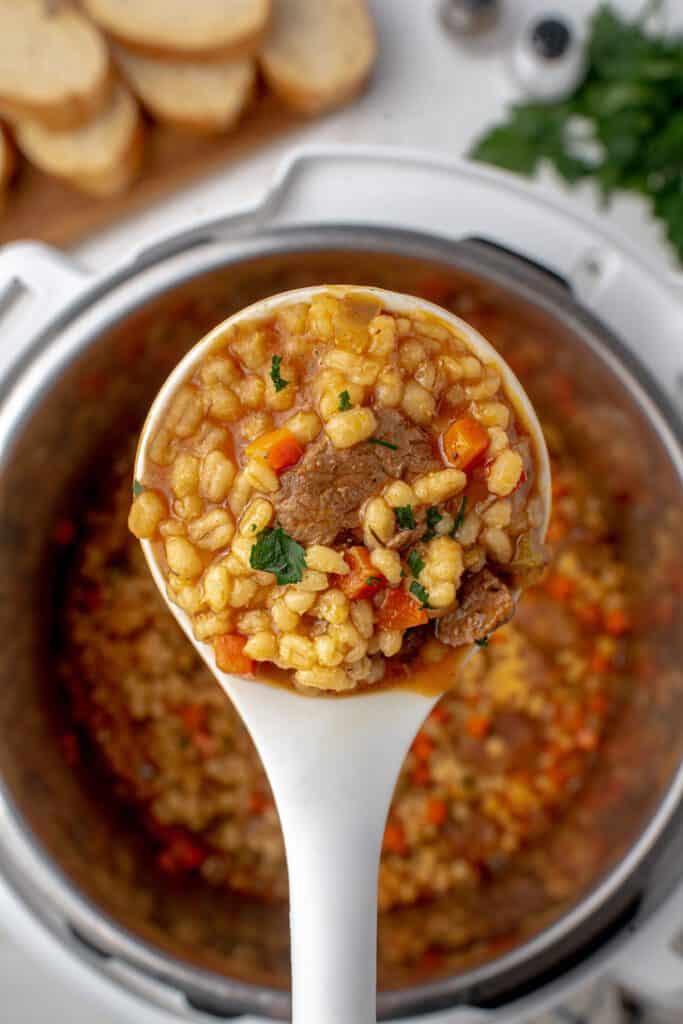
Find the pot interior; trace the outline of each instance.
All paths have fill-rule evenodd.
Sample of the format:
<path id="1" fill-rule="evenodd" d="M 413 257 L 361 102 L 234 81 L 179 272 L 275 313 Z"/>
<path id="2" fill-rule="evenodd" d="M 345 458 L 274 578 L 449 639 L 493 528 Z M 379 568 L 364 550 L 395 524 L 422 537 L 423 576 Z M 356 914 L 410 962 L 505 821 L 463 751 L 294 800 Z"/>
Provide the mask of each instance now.
<path id="1" fill-rule="evenodd" d="M 501 865 L 481 865 L 486 881 L 476 890 L 465 888 L 380 915 L 380 971 L 382 988 L 396 992 L 443 977 L 466 986 L 474 968 L 495 962 L 576 909 L 629 851 L 663 800 L 677 772 L 682 754 L 683 644 L 680 597 L 683 580 L 677 546 L 682 524 L 681 483 L 661 435 L 645 410 L 640 389 L 628 373 L 617 375 L 595 325 L 569 314 L 553 284 L 547 296 L 505 257 L 493 261 L 455 247 L 438 260 L 393 254 L 389 245 L 374 251 L 303 251 L 253 257 L 200 275 L 149 300 L 114 326 L 90 338 L 59 378 L 28 405 L 2 469 L 1 615 L 0 769 L 18 820 L 77 894 L 132 938 L 144 941 L 151 952 L 168 955 L 164 969 L 171 977 L 176 963 L 209 971 L 218 1006 L 228 1005 L 230 978 L 285 989 L 289 979 L 286 905 L 265 903 L 208 884 L 194 871 L 169 876 L 158 868 L 159 847 L 119 793 L 120 788 L 84 730 L 57 667 L 70 653 L 63 612 L 65 584 L 79 546 L 72 530 L 85 503 L 98 501 L 99 482 L 143 418 L 150 401 L 172 366 L 207 329 L 245 304 L 281 290 L 324 282 L 363 283 L 426 296 L 470 319 L 511 361 L 551 433 L 558 421 L 574 458 L 582 460 L 615 510 L 609 536 L 626 568 L 631 602 L 629 638 L 618 673 L 619 706 L 597 745 L 584 781 L 552 826 Z M 500 919 L 498 928 L 478 932 L 469 926 L 477 914 Z M 624 886 L 615 916 L 637 892 Z M 194 973 L 198 993 L 209 974 Z M 583 924 L 575 949 L 591 930 Z"/>

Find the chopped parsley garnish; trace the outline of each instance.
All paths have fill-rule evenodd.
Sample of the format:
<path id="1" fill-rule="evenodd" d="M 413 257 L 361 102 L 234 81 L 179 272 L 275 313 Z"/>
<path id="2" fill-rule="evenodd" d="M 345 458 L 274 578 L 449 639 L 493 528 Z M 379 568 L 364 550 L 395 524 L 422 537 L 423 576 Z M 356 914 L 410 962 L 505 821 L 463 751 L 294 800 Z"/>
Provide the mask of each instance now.
<path id="1" fill-rule="evenodd" d="M 468 501 L 468 496 L 464 495 L 452 529 L 451 533 L 452 537 L 462 526 L 465 518 Z"/>
<path id="2" fill-rule="evenodd" d="M 351 409 L 352 405 L 349 394 L 348 390 L 344 390 L 339 393 L 339 411 L 347 411 Z"/>
<path id="3" fill-rule="evenodd" d="M 276 392 L 283 390 L 289 383 L 289 381 L 282 378 L 280 374 L 280 368 L 282 360 L 282 357 L 277 355 L 272 355 L 270 375 L 272 381 Z"/>
<path id="4" fill-rule="evenodd" d="M 485 637 L 475 640 L 475 644 L 479 647 L 484 648 L 488 647 L 489 643 L 489 636 L 483 636 Z"/>
<path id="5" fill-rule="evenodd" d="M 417 550 L 412 550 L 407 557 L 407 563 L 414 577 L 418 577 L 424 567 L 425 563 L 421 557 Z"/>
<path id="6" fill-rule="evenodd" d="M 369 576 L 365 582 L 367 586 L 378 585 L 376 584 L 382 585 L 384 581 L 381 577 L 375 576 Z"/>
<path id="7" fill-rule="evenodd" d="M 407 506 L 397 507 L 394 510 L 396 521 L 401 530 L 415 529 L 415 521 L 412 506 L 406 505 Z"/>
<path id="8" fill-rule="evenodd" d="M 392 443 L 379 438 L 372 437 L 368 439 L 368 443 L 382 446 L 392 450 L 398 450 L 398 445 Z"/>
<path id="9" fill-rule="evenodd" d="M 143 493 L 146 489 L 145 486 L 136 479 L 134 479 L 133 484 L 133 496 L 136 497 Z"/>
<path id="10" fill-rule="evenodd" d="M 443 517 L 436 506 L 432 506 L 427 509 L 426 518 L 427 530 L 424 535 L 423 539 L 426 540 L 432 539 L 435 535 L 435 528 L 442 519 Z"/>
<path id="11" fill-rule="evenodd" d="M 413 581 L 410 586 L 409 590 L 420 602 L 423 607 L 429 607 L 429 594 L 425 587 L 416 581 Z"/>
<path id="12" fill-rule="evenodd" d="M 278 585 L 301 582 L 306 565 L 304 548 L 289 536 L 285 532 L 281 527 L 263 529 L 252 549 L 250 556 L 250 564 L 253 569 L 269 572 L 275 574 Z"/>

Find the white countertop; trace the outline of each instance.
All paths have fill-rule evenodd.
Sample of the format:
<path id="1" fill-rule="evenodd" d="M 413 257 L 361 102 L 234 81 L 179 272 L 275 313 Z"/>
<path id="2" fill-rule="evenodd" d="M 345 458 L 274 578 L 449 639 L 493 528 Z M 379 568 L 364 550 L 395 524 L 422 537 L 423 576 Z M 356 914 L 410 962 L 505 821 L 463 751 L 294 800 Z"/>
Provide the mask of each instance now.
<path id="1" fill-rule="evenodd" d="M 447 36 L 437 20 L 437 0 L 371 0 L 379 25 L 380 59 L 369 90 L 355 104 L 324 119 L 314 121 L 248 159 L 232 165 L 78 246 L 73 253 L 85 266 L 102 269 L 126 253 L 182 227 L 244 205 L 263 193 L 283 156 L 296 144 L 317 142 L 380 143 L 425 148 L 449 157 L 463 156 L 482 129 L 501 117 L 505 104 L 516 95 L 500 53 L 482 57 L 458 46 Z M 0 1022 L 11 1024 L 130 1024 L 93 1006 L 19 952 L 0 931 Z M 600 209 L 594 190 L 588 185 L 569 191 L 549 171 L 530 187 L 561 191 L 569 204 L 579 212 L 604 217 L 670 272 L 677 267 L 658 224 L 650 217 L 645 203 L 634 197 L 618 198 L 607 212 Z M 575 11 L 596 6 L 591 0 L 547 0 L 507 0 L 516 13 L 531 6 L 557 10 L 565 5 Z M 678 0 L 668 0 L 667 15 L 671 24 L 683 22 L 683 4 Z M 641 9 L 642 0 L 621 0 L 619 6 L 631 12 Z"/>

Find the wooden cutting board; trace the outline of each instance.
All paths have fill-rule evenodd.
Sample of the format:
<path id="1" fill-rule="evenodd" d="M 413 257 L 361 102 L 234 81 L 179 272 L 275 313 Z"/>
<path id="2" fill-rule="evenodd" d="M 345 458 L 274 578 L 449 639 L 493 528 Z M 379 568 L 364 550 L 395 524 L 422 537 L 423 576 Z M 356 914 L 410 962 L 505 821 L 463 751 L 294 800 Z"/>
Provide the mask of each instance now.
<path id="1" fill-rule="evenodd" d="M 262 95 L 232 134 L 221 136 L 205 136 L 187 133 L 156 124 L 149 124 L 141 174 L 136 182 L 124 194 L 105 199 L 91 198 L 45 175 L 23 161 L 0 209 L 0 245 L 18 239 L 37 239 L 60 246 L 67 246 L 146 206 L 224 164 L 244 157 L 270 141 L 303 125 L 304 121 L 284 109 L 273 95 Z"/>

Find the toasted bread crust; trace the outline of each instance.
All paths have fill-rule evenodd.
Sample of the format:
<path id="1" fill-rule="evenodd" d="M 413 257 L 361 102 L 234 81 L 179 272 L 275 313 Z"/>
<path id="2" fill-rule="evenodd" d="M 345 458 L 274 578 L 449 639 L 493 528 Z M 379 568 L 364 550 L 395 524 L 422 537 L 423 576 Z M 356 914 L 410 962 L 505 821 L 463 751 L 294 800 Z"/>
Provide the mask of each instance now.
<path id="1" fill-rule="evenodd" d="M 144 56 L 160 59 L 169 59 L 194 61 L 199 59 L 216 60 L 247 57 L 256 55 L 265 41 L 269 29 L 272 7 L 272 0 L 260 0 L 264 5 L 264 15 L 261 21 L 244 31 L 237 37 L 223 42 L 191 46 L 181 39 L 172 45 L 124 28 L 98 7 L 97 0 L 82 0 L 85 9 L 95 23 L 99 25 L 113 41 Z"/>
<path id="2" fill-rule="evenodd" d="M 266 81 L 274 93 L 280 97 L 291 109 L 308 116 L 316 115 L 346 103 L 359 93 L 368 80 L 376 58 L 377 48 L 376 30 L 366 0 L 350 0 L 357 16 L 356 26 L 364 36 L 363 42 L 364 56 L 353 69 L 347 61 L 337 81 L 324 83 L 307 73 L 305 61 L 298 59 L 301 55 L 288 52 L 290 30 L 295 27 L 293 19 L 299 13 L 302 19 L 301 33 L 305 33 L 308 13 L 286 10 L 287 0 L 280 0 L 283 6 L 279 22 L 276 8 L 270 35 L 260 55 L 260 64 Z M 325 0 L 332 6 L 337 0 Z"/>

